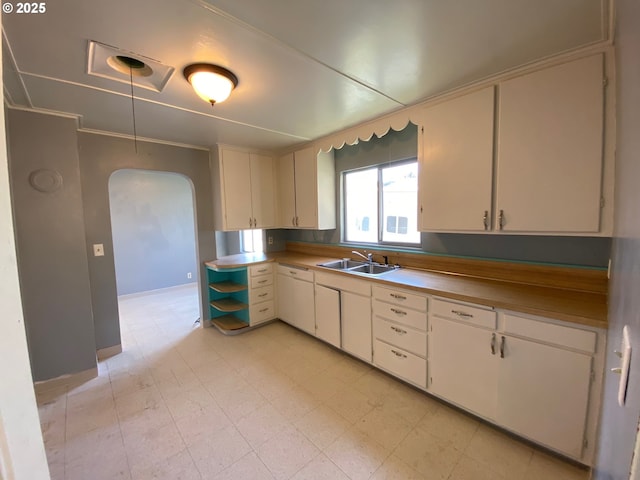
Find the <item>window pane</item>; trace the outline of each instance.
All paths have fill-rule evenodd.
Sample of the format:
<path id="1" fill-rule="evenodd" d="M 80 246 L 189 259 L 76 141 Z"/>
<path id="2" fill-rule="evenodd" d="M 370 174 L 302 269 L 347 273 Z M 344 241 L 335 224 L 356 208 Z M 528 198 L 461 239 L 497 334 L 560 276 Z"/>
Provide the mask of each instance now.
<path id="1" fill-rule="evenodd" d="M 378 169 L 365 170 L 345 173 L 344 178 L 345 204 L 345 241 L 356 242 L 378 243 L 378 237 Z"/>
<path id="2" fill-rule="evenodd" d="M 261 252 L 263 251 L 262 229 L 257 229 L 255 230 L 243 230 L 241 235 L 242 245 L 242 251 L 246 253 Z"/>
<path id="3" fill-rule="evenodd" d="M 387 226 L 383 232 L 382 242 L 399 243 L 420 243 L 420 235 L 417 229 L 417 163 L 409 163 L 382 169 L 382 201 L 383 217 Z M 390 221 L 394 228 L 390 228 Z"/>

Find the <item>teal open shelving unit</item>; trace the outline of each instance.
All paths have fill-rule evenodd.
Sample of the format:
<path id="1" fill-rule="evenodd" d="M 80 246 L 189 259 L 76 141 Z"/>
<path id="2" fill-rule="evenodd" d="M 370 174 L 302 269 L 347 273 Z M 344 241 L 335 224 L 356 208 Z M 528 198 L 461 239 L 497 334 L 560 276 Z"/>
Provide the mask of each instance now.
<path id="1" fill-rule="evenodd" d="M 245 328 L 249 328 L 250 324 L 249 311 L 249 294 L 248 275 L 246 267 L 217 270 L 207 267 L 207 279 L 209 286 L 209 305 L 211 324 L 223 333 L 229 335 L 240 333 Z"/>

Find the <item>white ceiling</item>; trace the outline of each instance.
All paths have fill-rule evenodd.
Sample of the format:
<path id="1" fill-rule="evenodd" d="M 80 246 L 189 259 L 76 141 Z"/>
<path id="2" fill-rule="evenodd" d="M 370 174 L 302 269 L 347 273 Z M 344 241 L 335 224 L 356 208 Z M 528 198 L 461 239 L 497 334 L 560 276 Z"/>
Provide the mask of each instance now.
<path id="1" fill-rule="evenodd" d="M 162 93 L 135 87 L 136 128 L 139 136 L 208 147 L 218 142 L 267 149 L 284 149 L 421 101 L 434 95 L 517 66 L 606 39 L 606 0 L 235 0 L 54 0 L 46 3 L 46 14 L 3 14 L 5 98 L 9 104 L 80 115 L 80 127 L 126 134 L 133 133 L 130 88 L 128 84 L 87 74 L 88 41 L 93 40 L 156 60 L 176 69 Z M 193 62 L 213 62 L 234 71 L 241 83 L 228 100 L 212 108 L 197 96 L 182 76 L 182 68 Z"/>

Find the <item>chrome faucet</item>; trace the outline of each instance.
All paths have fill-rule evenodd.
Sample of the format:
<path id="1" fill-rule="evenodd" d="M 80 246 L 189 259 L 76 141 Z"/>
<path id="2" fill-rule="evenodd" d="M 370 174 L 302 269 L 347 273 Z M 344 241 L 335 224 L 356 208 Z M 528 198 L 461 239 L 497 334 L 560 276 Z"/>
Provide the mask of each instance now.
<path id="1" fill-rule="evenodd" d="M 363 258 L 368 261 L 369 264 L 373 264 L 373 258 L 372 260 L 373 254 L 371 253 L 367 253 L 366 257 L 364 254 L 354 250 L 352 253 L 357 255 Z"/>

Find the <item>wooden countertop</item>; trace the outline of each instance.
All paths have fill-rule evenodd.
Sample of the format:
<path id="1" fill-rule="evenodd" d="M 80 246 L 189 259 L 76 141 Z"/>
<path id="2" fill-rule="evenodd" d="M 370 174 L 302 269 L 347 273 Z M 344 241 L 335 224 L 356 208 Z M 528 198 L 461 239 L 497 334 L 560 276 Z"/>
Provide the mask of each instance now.
<path id="1" fill-rule="evenodd" d="M 494 280 L 459 274 L 438 272 L 409 268 L 404 268 L 375 277 L 327 269 L 317 265 L 337 258 L 332 258 L 286 252 L 277 252 L 268 254 L 233 255 L 210 262 L 206 262 L 207 267 L 217 270 L 242 267 L 258 263 L 275 262 L 321 271 L 338 275 L 359 276 L 371 282 L 420 292 L 438 296 L 517 312 L 543 316 L 588 326 L 607 329 L 607 295 L 597 293 Z"/>

